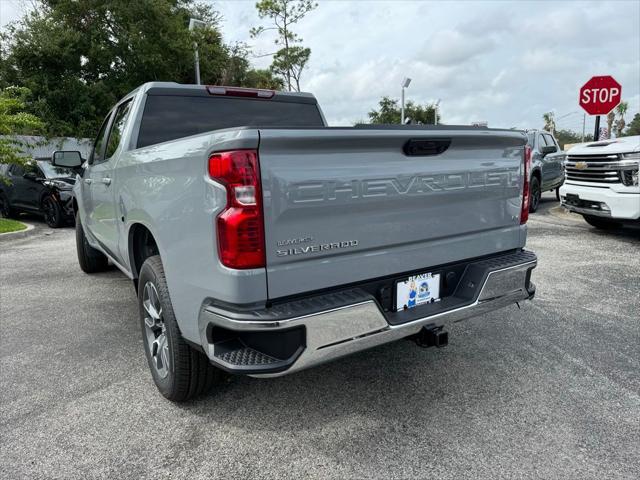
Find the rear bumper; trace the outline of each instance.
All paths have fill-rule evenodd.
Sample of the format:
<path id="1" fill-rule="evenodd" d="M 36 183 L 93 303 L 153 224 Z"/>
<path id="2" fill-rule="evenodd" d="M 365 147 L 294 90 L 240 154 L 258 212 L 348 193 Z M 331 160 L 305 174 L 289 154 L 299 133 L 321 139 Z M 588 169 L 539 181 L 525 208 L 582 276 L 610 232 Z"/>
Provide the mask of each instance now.
<path id="1" fill-rule="evenodd" d="M 619 187 L 626 191 L 618 192 L 606 187 L 595 187 L 583 186 L 569 183 L 565 183 L 560 190 L 561 201 L 562 205 L 570 211 L 578 214 L 598 216 L 620 219 L 640 219 L 640 192 L 636 191 L 638 187 Z M 567 194 L 578 195 L 579 201 L 575 201 L 567 199 Z M 636 189 L 635 193 L 632 188 Z"/>
<path id="2" fill-rule="evenodd" d="M 230 372 L 262 377 L 279 376 L 291 373 L 357 352 L 418 333 L 426 325 L 444 325 L 495 310 L 534 297 L 535 287 L 530 281 L 531 270 L 538 264 L 534 253 L 524 252 L 497 257 L 468 264 L 454 294 L 438 303 L 417 307 L 410 310 L 411 316 L 400 324 L 397 319 L 406 312 L 385 312 L 375 297 L 356 288 L 341 292 L 317 296 L 279 306 L 271 311 L 266 310 L 246 312 L 226 310 L 215 305 L 203 305 L 199 319 L 200 332 L 203 349 L 212 363 Z M 236 340 L 227 340 L 236 335 L 240 338 L 254 339 L 270 335 L 278 342 L 278 332 L 289 335 L 289 339 L 302 338 L 300 345 L 294 345 L 280 358 L 261 354 L 258 347 L 232 352 L 224 345 Z"/>

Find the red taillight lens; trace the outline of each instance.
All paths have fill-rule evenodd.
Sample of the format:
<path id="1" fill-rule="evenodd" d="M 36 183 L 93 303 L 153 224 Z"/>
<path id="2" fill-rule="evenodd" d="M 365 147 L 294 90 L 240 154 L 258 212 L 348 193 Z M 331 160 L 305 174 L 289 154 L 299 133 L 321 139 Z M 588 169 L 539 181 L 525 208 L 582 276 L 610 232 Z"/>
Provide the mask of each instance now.
<path id="1" fill-rule="evenodd" d="M 532 155 L 532 151 L 530 146 L 526 145 L 524 150 L 523 173 L 524 177 L 523 186 L 523 192 L 521 212 L 520 219 L 520 224 L 526 224 L 528 220 L 529 214 L 530 186 L 531 159 Z"/>
<path id="2" fill-rule="evenodd" d="M 227 207 L 217 216 L 217 230 L 220 261 L 227 267 L 237 269 L 245 269 L 265 267 L 265 244 L 258 157 L 256 150 L 237 150 L 211 154 L 209 161 L 208 168 L 211 178 L 224 184 L 227 190 Z"/>

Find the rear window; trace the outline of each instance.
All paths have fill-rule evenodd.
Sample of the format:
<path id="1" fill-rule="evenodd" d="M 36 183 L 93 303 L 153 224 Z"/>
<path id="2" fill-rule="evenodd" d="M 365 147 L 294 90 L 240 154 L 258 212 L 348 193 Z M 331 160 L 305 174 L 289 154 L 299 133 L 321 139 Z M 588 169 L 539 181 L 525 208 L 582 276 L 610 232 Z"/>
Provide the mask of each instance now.
<path id="1" fill-rule="evenodd" d="M 148 95 L 139 131 L 137 146 L 138 148 L 213 130 L 244 126 L 279 127 L 323 127 L 324 124 L 316 104 L 312 104 L 216 97 Z"/>

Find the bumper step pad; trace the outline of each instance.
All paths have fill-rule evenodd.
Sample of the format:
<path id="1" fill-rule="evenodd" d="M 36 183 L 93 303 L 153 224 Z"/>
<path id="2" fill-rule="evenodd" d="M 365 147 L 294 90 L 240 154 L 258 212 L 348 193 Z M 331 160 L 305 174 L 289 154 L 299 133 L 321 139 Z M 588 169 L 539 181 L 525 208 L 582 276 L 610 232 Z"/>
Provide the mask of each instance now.
<path id="1" fill-rule="evenodd" d="M 233 350 L 225 351 L 215 355 L 215 357 L 228 364 L 236 366 L 248 366 L 271 365 L 279 363 L 280 360 L 246 346 Z"/>

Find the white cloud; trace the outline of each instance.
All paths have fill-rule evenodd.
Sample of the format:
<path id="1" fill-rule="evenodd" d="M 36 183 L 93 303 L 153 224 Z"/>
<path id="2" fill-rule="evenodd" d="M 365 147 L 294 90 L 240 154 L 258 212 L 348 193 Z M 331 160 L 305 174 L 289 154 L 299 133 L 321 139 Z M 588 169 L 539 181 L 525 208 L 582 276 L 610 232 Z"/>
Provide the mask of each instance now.
<path id="1" fill-rule="evenodd" d="M 331 124 L 348 124 L 364 119 L 382 95 L 399 97 L 401 80 L 405 75 L 414 79 L 407 92 L 407 97 L 420 103 L 442 98 L 441 111 L 447 123 L 467 123 L 477 120 L 487 120 L 491 126 L 532 128 L 541 126 L 542 113 L 554 109 L 558 116 L 574 112 L 566 118 L 571 125 L 581 129 L 582 115 L 577 103 L 578 88 L 592 75 L 613 74 L 623 86 L 623 98 L 634 99 L 640 95 L 640 3 L 633 1 L 619 1 L 588 3 L 569 1 L 544 2 L 534 1 L 455 2 L 393 1 L 320 1 L 319 8 L 302 21 L 296 28 L 312 51 L 310 67 L 303 77 L 303 87 L 317 96 Z M 222 9 L 227 20 L 224 30 L 225 36 L 246 39 L 252 20 L 257 23 L 253 1 L 232 1 L 214 3 Z M 630 105 L 630 119 L 640 107 L 635 100 Z M 593 118 L 587 117 L 587 130 L 593 126 Z M 245 17 L 242 22 L 236 21 L 241 12 Z"/>
<path id="2" fill-rule="evenodd" d="M 330 123 L 347 125 L 363 119 L 383 95 L 399 98 L 401 78 L 409 75 L 413 80 L 407 92 L 407 98 L 421 103 L 442 99 L 441 112 L 446 123 L 466 123 L 486 119 L 491 127 L 541 127 L 543 113 L 554 109 L 558 117 L 567 114 L 564 124 L 575 129 L 582 129 L 582 112 L 577 104 L 578 88 L 593 75 L 611 74 L 623 85 L 623 98 L 630 102 L 628 122 L 640 108 L 640 3 L 636 0 L 586 2 L 570 1 L 483 1 L 443 2 L 384 0 L 319 0 L 320 5 L 296 26 L 295 30 L 312 50 L 310 63 L 302 78 L 303 88 L 317 96 Z M 224 14 L 223 32 L 226 42 L 244 41 L 253 46 L 256 53 L 273 52 L 273 37 L 266 35 L 256 39 L 249 38 L 249 29 L 261 23 L 256 13 L 254 0 L 206 0 Z M 17 19 L 26 0 L 0 0 L 0 24 Z M 263 68 L 269 65 L 270 57 L 251 59 L 255 65 Z M 587 116 L 586 131 L 592 131 L 594 119 Z"/>
<path id="3" fill-rule="evenodd" d="M 423 52 L 423 58 L 428 62 L 437 65 L 453 65 L 461 63 L 479 55 L 483 53 L 487 53 L 493 49 L 494 43 L 491 37 L 486 35 L 477 37 L 473 37 L 465 34 L 457 30 L 447 30 L 440 31 L 432 36 L 426 43 Z"/>

